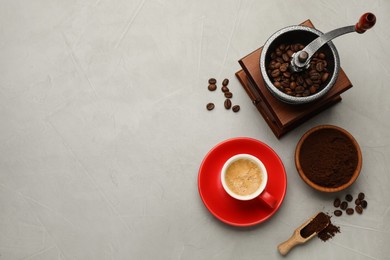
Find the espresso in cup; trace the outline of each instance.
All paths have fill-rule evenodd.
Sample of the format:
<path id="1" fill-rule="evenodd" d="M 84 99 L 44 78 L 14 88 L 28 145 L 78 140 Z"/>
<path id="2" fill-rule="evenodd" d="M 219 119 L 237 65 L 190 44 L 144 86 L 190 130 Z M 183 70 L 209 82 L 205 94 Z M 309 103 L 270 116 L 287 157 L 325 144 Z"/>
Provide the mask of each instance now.
<path id="1" fill-rule="evenodd" d="M 225 179 L 226 184 L 230 191 L 238 195 L 243 196 L 247 196 L 252 194 L 256 192 L 260 187 L 262 183 L 263 179 L 263 174 L 262 170 L 257 163 L 250 159 L 245 158 L 241 158 L 234 161 L 226 168 Z"/>
<path id="2" fill-rule="evenodd" d="M 268 179 L 267 171 L 263 163 L 255 156 L 248 154 L 237 154 L 226 161 L 221 170 L 221 180 L 224 190 L 232 197 L 238 200 L 245 201 L 258 198 L 267 204 L 271 208 L 275 207 L 277 201 L 272 195 L 265 190 Z"/>

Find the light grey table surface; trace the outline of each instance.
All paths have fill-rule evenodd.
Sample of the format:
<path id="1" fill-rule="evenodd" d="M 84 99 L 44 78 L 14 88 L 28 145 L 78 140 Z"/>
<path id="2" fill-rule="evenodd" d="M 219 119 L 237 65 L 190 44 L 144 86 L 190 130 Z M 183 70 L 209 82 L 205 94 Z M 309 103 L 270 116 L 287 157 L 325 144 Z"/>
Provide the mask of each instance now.
<path id="1" fill-rule="evenodd" d="M 232 0 L 224 1 L 88 0 L 82 1 L 0 0 L 0 259 L 282 259 L 275 247 L 283 241 L 308 217 L 318 211 L 333 212 L 332 199 L 345 193 L 325 195 L 312 190 L 298 176 L 293 159 L 295 147 L 300 137 L 309 129 L 320 124 L 334 124 L 351 132 L 360 144 L 364 161 L 360 177 L 348 191 L 355 195 L 361 191 L 365 192 L 369 205 L 363 214 L 331 219 L 342 231 L 326 243 L 316 239 L 291 251 L 287 259 L 390 259 L 390 47 L 390 1 L 258 1 Z M 355 87 L 342 95 L 343 101 L 312 119 L 278 141 L 252 103 L 234 75 L 240 68 L 237 61 L 262 45 L 272 33 L 283 27 L 300 23 L 309 18 L 317 28 L 325 32 L 343 26 L 355 24 L 359 16 L 369 10 L 377 15 L 377 26 L 363 35 L 350 34 L 334 40 L 340 55 L 342 67 Z M 219 222 L 204 206 L 198 192 L 197 180 L 199 166 L 209 150 L 221 141 L 240 136 L 255 138 L 271 146 L 284 162 L 288 183 L 286 197 L 279 211 L 270 220 L 251 228 L 235 228 Z M 224 110 L 222 93 L 207 91 L 207 80 L 214 76 L 219 82 L 229 77 L 234 103 L 241 106 L 239 113 Z M 216 108 L 209 113 L 204 107 L 209 102 L 215 102 Z"/>

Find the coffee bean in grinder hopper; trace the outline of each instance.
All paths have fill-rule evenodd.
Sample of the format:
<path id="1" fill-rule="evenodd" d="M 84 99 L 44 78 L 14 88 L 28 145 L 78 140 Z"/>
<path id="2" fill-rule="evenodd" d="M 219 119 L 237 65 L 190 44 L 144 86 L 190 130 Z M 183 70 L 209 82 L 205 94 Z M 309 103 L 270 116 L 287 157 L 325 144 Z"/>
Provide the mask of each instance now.
<path id="1" fill-rule="evenodd" d="M 376 16 L 371 13 L 365 13 L 360 18 L 358 22 L 354 25 L 339 28 L 324 34 L 316 29 L 305 26 L 290 26 L 282 29 L 276 32 L 268 39 L 263 48 L 260 58 L 260 64 L 261 72 L 265 85 L 272 95 L 282 102 L 295 105 L 303 104 L 315 101 L 324 96 L 333 86 L 337 80 L 340 68 L 340 63 L 337 50 L 332 42 L 333 39 L 344 34 L 355 32 L 361 34 L 375 25 L 376 21 Z M 302 43 L 305 47 L 299 50 L 295 50 L 289 61 L 284 64 L 288 66 L 290 74 L 303 72 L 309 69 L 312 58 L 318 50 L 324 50 L 328 53 L 329 61 L 328 59 L 329 74 L 325 82 L 320 86 L 319 90 L 308 96 L 292 96 L 284 92 L 274 85 L 270 76 L 267 72 L 271 58 L 270 57 L 274 47 L 280 44 L 292 44 L 297 41 Z"/>

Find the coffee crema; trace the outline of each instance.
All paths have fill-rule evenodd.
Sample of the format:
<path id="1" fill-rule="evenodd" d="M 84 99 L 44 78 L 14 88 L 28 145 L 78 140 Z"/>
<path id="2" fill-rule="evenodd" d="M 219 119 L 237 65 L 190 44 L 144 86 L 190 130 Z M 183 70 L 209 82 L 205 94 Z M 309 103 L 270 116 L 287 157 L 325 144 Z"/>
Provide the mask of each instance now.
<path id="1" fill-rule="evenodd" d="M 230 164 L 227 169 L 225 176 L 225 181 L 229 189 L 236 194 L 242 196 L 246 196 L 252 194 L 258 190 L 263 180 L 262 175 L 262 171 L 260 167 L 254 162 L 248 159 L 238 159 Z"/>

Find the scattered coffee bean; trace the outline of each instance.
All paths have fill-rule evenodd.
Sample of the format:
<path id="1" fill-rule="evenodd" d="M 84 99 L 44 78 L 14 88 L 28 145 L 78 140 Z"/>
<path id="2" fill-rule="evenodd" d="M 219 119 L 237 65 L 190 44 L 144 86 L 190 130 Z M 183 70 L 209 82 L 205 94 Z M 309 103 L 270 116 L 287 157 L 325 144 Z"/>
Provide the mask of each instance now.
<path id="1" fill-rule="evenodd" d="M 233 112 L 238 112 L 240 110 L 240 106 L 238 105 L 234 105 L 232 108 Z"/>
<path id="2" fill-rule="evenodd" d="M 353 206 L 349 207 L 348 206 L 348 202 L 350 202 L 353 200 L 353 196 L 351 194 L 347 194 L 345 197 L 345 201 L 342 201 L 340 204 L 340 199 L 336 197 L 333 203 L 333 204 L 336 208 L 340 206 L 341 211 L 337 208 L 334 212 L 334 215 L 338 217 L 342 215 L 342 211 L 341 210 L 345 210 L 347 214 L 348 215 L 352 215 L 356 210 L 357 214 L 362 214 L 364 210 L 367 206 L 367 202 L 368 201 L 364 200 L 365 196 L 364 193 L 360 192 L 357 199 L 355 199 L 354 204 L 355 202 L 355 206 L 353 209 Z"/>
<path id="3" fill-rule="evenodd" d="M 217 88 L 218 87 L 214 84 L 210 84 L 208 87 L 208 90 L 213 91 L 215 91 Z"/>
<path id="4" fill-rule="evenodd" d="M 352 208 L 348 208 L 347 207 L 346 212 L 348 215 L 352 215 L 354 213 L 354 209 Z"/>
<path id="5" fill-rule="evenodd" d="M 335 210 L 334 213 L 335 217 L 336 215 L 337 217 L 342 215 L 342 211 L 340 210 Z"/>
<path id="6" fill-rule="evenodd" d="M 234 95 L 230 92 L 225 92 L 224 95 L 226 98 L 232 98 L 233 96 Z"/>
<path id="7" fill-rule="evenodd" d="M 296 96 L 307 96 L 312 95 L 321 90 L 321 84 L 325 84 L 330 75 L 327 66 L 326 54 L 322 52 L 315 53 L 312 58 L 309 65 L 309 69 L 298 73 L 291 73 L 288 69 L 293 53 L 303 49 L 304 45 L 297 43 L 295 44 L 281 44 L 270 54 L 271 60 L 267 68 L 267 71 L 273 84 L 280 90 L 289 95 Z"/>
<path id="8" fill-rule="evenodd" d="M 210 78 L 208 81 L 209 84 L 216 84 L 216 82 L 217 82 L 215 78 Z"/>
<path id="9" fill-rule="evenodd" d="M 348 203 L 345 201 L 344 201 L 340 204 L 340 208 L 343 210 L 346 210 L 348 206 Z"/>
<path id="10" fill-rule="evenodd" d="M 232 104 L 230 99 L 226 99 L 224 103 L 224 107 L 227 109 L 230 109 Z"/>
<path id="11" fill-rule="evenodd" d="M 233 97 L 233 93 L 231 92 L 227 86 L 229 83 L 229 79 L 225 78 L 222 82 L 222 85 L 221 90 L 226 98 L 226 99 L 224 102 L 224 107 L 228 110 L 232 108 L 233 112 L 237 112 L 240 110 L 240 106 L 238 105 L 236 105 L 232 107 L 232 103 L 230 99 Z M 217 88 L 217 84 L 216 86 L 217 81 L 215 78 L 211 78 L 208 80 L 209 84 L 208 89 L 211 91 L 215 91 Z M 215 104 L 211 102 L 206 105 L 207 110 L 212 110 L 215 108 Z M 290 72 L 285 72 L 287 73 L 286 75 Z"/>
<path id="12" fill-rule="evenodd" d="M 223 93 L 229 92 L 229 88 L 226 86 L 222 86 L 222 88 L 221 89 Z"/>
<path id="13" fill-rule="evenodd" d="M 208 103 L 206 107 L 208 111 L 209 110 L 210 111 L 214 109 L 215 107 L 216 106 L 212 103 Z"/>
<path id="14" fill-rule="evenodd" d="M 229 83 L 229 79 L 225 78 L 222 83 L 223 86 L 227 86 Z"/>
<path id="15" fill-rule="evenodd" d="M 338 208 L 340 206 L 341 202 L 339 198 L 336 198 L 334 201 L 333 206 L 334 204 L 334 207 Z"/>
<path id="16" fill-rule="evenodd" d="M 363 212 L 363 208 L 362 207 L 358 205 L 358 206 L 355 207 L 355 211 L 359 214 L 362 214 Z"/>

